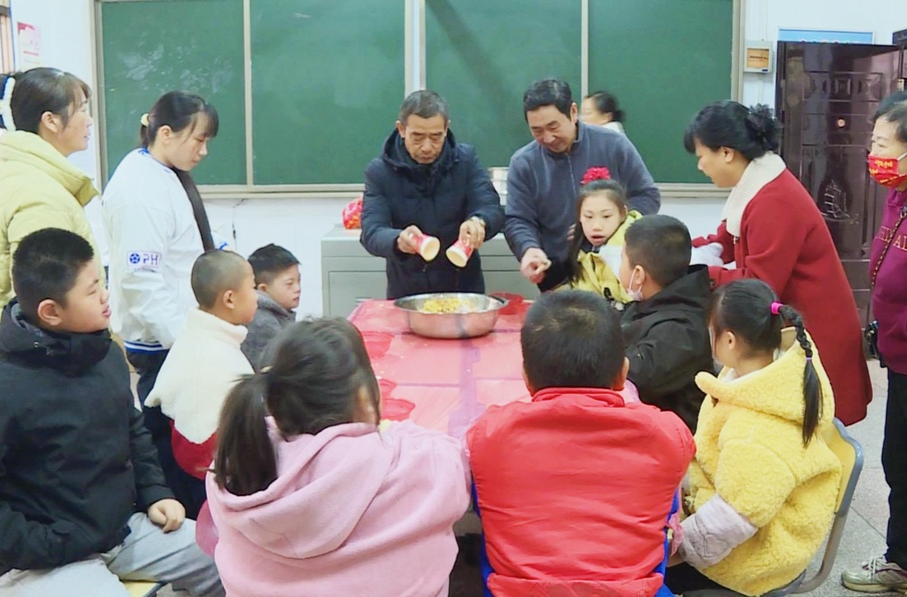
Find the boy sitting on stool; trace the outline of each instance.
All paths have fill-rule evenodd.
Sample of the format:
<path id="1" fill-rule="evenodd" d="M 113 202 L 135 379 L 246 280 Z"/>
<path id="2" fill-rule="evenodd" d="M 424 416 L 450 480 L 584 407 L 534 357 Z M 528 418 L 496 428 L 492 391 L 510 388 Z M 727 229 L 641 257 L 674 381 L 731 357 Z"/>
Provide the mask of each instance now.
<path id="1" fill-rule="evenodd" d="M 201 552 L 195 541 L 194 522 L 184 520 L 185 511 L 166 486 L 157 455 L 130 387 L 130 377 L 124 356 L 107 331 L 109 318 L 108 293 L 101 283 L 91 247 L 82 237 L 62 229 L 44 229 L 24 237 L 13 256 L 12 284 L 18 298 L 6 306 L 0 318 L 0 582 L 0 594 L 10 597 L 80 595 L 119 597 L 126 593 L 118 578 L 169 582 L 195 596 L 216 596 L 224 594 L 213 560 Z"/>
<path id="2" fill-rule="evenodd" d="M 692 435 L 678 416 L 641 403 L 626 404 L 620 395 L 627 373 L 619 316 L 603 297 L 584 291 L 570 290 L 541 296 L 530 309 L 521 332 L 524 376 L 533 401 L 490 407 L 468 432 L 467 438 L 479 512 L 483 523 L 488 554 L 487 585 L 493 595 L 619 595 L 647 597 L 666 594 L 663 582 L 667 522 L 680 483 L 695 452 Z"/>

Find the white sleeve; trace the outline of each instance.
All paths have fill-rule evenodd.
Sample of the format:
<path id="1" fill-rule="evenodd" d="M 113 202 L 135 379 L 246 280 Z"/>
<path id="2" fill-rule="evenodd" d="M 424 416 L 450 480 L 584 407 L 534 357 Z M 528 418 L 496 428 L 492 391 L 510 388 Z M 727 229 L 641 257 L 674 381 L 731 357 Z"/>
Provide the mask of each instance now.
<path id="1" fill-rule="evenodd" d="M 721 257 L 723 249 L 722 245 L 718 242 L 692 248 L 690 265 L 697 265 L 701 264 L 711 266 L 722 266 L 724 263 Z"/>
<path id="2" fill-rule="evenodd" d="M 693 515 L 684 520 L 681 525 L 683 530 L 683 541 L 680 546 L 679 553 L 685 562 L 700 570 L 713 566 L 728 556 L 732 550 L 754 536 L 759 529 L 737 512 L 716 493 Z"/>
<path id="3" fill-rule="evenodd" d="M 117 241 L 111 245 L 111 266 L 116 262 L 116 271 L 121 272 L 118 282 L 125 306 L 130 317 L 141 322 L 165 348 L 171 347 L 182 327 L 187 313 L 181 313 L 177 302 L 170 292 L 162 273 L 168 254 L 169 242 L 173 235 L 175 224 L 171 213 L 154 205 L 152 201 L 134 201 L 127 207 L 121 208 L 110 214 L 108 234 Z"/>

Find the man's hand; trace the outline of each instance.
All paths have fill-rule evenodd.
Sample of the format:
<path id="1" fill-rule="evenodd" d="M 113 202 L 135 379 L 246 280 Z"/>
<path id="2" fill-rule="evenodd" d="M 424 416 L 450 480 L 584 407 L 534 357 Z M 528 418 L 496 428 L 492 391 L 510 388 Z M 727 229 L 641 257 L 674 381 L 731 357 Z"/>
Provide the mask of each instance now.
<path id="1" fill-rule="evenodd" d="M 397 246 L 400 251 L 406 254 L 416 254 L 418 251 L 418 247 L 413 238 L 422 234 L 421 230 L 417 227 L 412 225 L 409 226 L 400 233 L 397 239 Z"/>
<path id="2" fill-rule="evenodd" d="M 147 514 L 151 521 L 161 527 L 164 533 L 168 533 L 176 530 L 180 528 L 185 518 L 185 510 L 182 504 L 173 499 L 163 499 L 156 502 L 149 507 Z"/>
<path id="3" fill-rule="evenodd" d="M 525 252 L 521 262 L 520 268 L 521 274 L 534 284 L 538 284 L 543 280 L 546 270 L 552 265 L 545 252 L 538 248 L 530 248 Z"/>
<path id="4" fill-rule="evenodd" d="M 568 229 L 567 238 L 568 243 L 572 243 L 574 241 L 576 230 L 576 224 L 572 224 Z"/>
<path id="5" fill-rule="evenodd" d="M 459 240 L 465 245 L 475 250 L 479 249 L 485 240 L 485 222 L 478 218 L 471 218 L 460 225 Z"/>

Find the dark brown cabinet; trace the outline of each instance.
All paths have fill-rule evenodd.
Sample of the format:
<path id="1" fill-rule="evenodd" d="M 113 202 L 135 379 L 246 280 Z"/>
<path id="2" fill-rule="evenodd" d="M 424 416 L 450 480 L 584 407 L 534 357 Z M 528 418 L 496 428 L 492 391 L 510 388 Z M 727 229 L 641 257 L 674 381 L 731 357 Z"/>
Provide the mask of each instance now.
<path id="1" fill-rule="evenodd" d="M 868 261 L 871 241 L 878 227 L 886 191 L 871 179 L 866 166 L 872 131 L 872 117 L 882 100 L 903 85 L 905 69 L 905 47 L 876 45 L 781 42 L 778 47 L 778 83 L 776 87 L 776 113 L 783 126 L 781 153 L 789 168 L 801 181 L 814 198 L 828 226 L 854 293 L 861 317 L 865 322 L 869 315 L 869 286 Z"/>

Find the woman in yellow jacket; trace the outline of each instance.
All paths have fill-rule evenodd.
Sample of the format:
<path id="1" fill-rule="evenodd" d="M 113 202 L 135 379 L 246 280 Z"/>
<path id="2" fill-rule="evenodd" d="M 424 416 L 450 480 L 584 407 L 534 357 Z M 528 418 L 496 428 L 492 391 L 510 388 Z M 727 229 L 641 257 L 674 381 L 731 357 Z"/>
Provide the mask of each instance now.
<path id="1" fill-rule="evenodd" d="M 779 303 L 769 285 L 753 278 L 722 285 L 714 294 L 709 320 L 715 358 L 725 366 L 718 377 L 700 372 L 695 381 L 707 395 L 703 403 L 695 437 L 697 453 L 689 472 L 690 489 L 685 501 L 686 519 L 682 522 L 683 538 L 678 553 L 686 563 L 668 569 L 666 584 L 675 593 L 700 589 L 725 588 L 754 597 L 784 586 L 795 580 L 807 567 L 824 540 L 832 520 L 841 474 L 840 462 L 822 439 L 822 432 L 833 424 L 834 404 L 831 386 L 798 312 Z M 781 331 L 784 320 L 794 326 Z"/>
<path id="2" fill-rule="evenodd" d="M 83 208 L 98 192 L 87 175 L 66 159 L 70 154 L 87 149 L 92 122 L 88 104 L 90 88 L 74 75 L 53 68 L 37 68 L 21 73 L 0 76 L 0 126 L 7 130 L 0 138 L 0 307 L 6 305 L 14 296 L 10 275 L 12 256 L 22 238 L 34 231 L 46 228 L 60 228 L 79 234 L 91 243 L 97 257 L 99 253 Z"/>
<path id="3" fill-rule="evenodd" d="M 628 211 L 625 192 L 619 183 L 610 179 L 607 168 L 590 168 L 584 176 L 577 205 L 577 218 L 568 258 L 572 272 L 570 280 L 561 287 L 591 291 L 603 296 L 619 308 L 632 300 L 621 287 L 617 277 L 625 233 L 628 227 L 642 216 L 638 211 Z"/>

